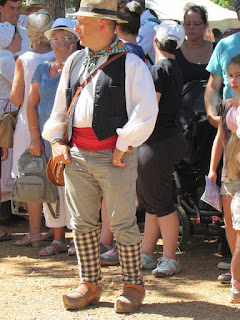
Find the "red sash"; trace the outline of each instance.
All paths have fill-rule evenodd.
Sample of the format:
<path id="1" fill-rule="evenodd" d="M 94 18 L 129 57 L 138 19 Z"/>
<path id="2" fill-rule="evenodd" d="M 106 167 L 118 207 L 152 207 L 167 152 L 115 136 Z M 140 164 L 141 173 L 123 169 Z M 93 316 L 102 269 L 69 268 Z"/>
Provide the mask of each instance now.
<path id="1" fill-rule="evenodd" d="M 72 146 L 75 146 L 82 149 L 92 151 L 97 151 L 102 150 L 113 149 L 115 148 L 118 135 L 115 135 L 106 139 L 99 141 L 94 132 L 92 128 L 79 128 L 73 127 L 72 138 Z"/>

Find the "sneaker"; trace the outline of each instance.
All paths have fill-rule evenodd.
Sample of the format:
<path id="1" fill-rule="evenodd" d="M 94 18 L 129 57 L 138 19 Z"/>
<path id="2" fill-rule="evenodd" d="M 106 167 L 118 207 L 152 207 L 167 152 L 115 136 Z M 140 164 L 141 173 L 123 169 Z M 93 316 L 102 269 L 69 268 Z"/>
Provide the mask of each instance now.
<path id="1" fill-rule="evenodd" d="M 219 262 L 217 266 L 218 269 L 225 270 L 230 270 L 231 267 L 231 263 L 229 262 Z"/>
<path id="2" fill-rule="evenodd" d="M 155 269 L 157 266 L 157 261 L 155 257 L 148 255 L 143 252 L 142 253 L 141 261 L 142 263 L 142 268 L 145 269 Z"/>
<path id="3" fill-rule="evenodd" d="M 180 266 L 179 261 L 171 258 L 165 257 L 167 256 L 163 256 L 157 261 L 159 261 L 157 266 L 152 272 L 152 273 L 155 277 L 160 278 L 171 276 L 175 274 L 180 272 Z"/>
<path id="4" fill-rule="evenodd" d="M 230 284 L 231 282 L 231 272 L 230 270 L 227 272 L 219 275 L 217 280 L 221 282 L 223 284 Z"/>
<path id="5" fill-rule="evenodd" d="M 118 265 L 119 263 L 119 255 L 116 244 L 111 249 L 106 252 L 102 254 L 100 254 L 100 260 L 101 264 L 106 265 Z"/>
<path id="6" fill-rule="evenodd" d="M 110 246 L 105 246 L 104 244 L 100 243 L 100 254 L 102 254 L 110 250 L 111 249 L 113 248 Z"/>
<path id="7" fill-rule="evenodd" d="M 232 303 L 240 303 L 240 290 L 233 288 L 230 289 L 229 302 Z"/>

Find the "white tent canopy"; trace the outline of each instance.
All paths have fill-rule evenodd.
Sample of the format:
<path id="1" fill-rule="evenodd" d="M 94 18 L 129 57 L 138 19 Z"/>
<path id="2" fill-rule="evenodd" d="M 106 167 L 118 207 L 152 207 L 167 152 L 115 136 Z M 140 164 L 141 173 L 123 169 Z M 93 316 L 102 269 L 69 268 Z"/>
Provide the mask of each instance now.
<path id="1" fill-rule="evenodd" d="M 208 19 L 209 23 L 212 28 L 226 29 L 233 28 L 240 28 L 240 23 L 237 19 L 237 15 L 236 12 L 226 9 L 217 5 L 209 0 L 199 0 L 193 1 L 189 0 L 145 0 L 146 7 L 154 10 L 157 14 L 160 20 L 173 19 L 181 21 L 183 20 L 183 9 L 186 3 L 190 2 L 194 2 L 195 4 L 205 6 L 208 12 Z"/>

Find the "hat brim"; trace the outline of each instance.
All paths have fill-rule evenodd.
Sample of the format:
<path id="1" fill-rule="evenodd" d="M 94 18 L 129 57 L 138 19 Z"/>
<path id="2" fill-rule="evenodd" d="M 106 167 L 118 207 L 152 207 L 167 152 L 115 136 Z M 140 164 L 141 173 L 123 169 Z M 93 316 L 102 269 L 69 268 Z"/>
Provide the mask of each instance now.
<path id="1" fill-rule="evenodd" d="M 37 5 L 31 5 L 29 6 L 22 6 L 20 10 L 20 14 L 28 15 L 27 14 L 27 10 L 30 8 L 39 8 L 39 10 L 42 9 L 44 9 L 49 12 L 49 14 L 53 16 L 55 13 L 53 9 L 45 6 Z"/>
<path id="2" fill-rule="evenodd" d="M 110 20 L 116 21 L 118 23 L 128 23 L 128 21 L 123 20 L 119 19 L 116 15 L 112 15 L 102 14 L 91 12 L 85 12 L 78 10 L 80 11 L 78 11 L 74 13 L 69 13 L 66 15 L 77 17 L 83 16 L 84 17 L 100 18 Z"/>
<path id="3" fill-rule="evenodd" d="M 57 28 L 50 29 L 44 32 L 45 37 L 49 40 L 50 40 L 51 36 L 51 34 L 54 32 L 52 31 L 59 30 L 65 30 L 75 35 L 77 38 L 78 40 L 78 34 L 75 30 L 74 32 L 74 29 L 66 27 L 55 27 Z"/>

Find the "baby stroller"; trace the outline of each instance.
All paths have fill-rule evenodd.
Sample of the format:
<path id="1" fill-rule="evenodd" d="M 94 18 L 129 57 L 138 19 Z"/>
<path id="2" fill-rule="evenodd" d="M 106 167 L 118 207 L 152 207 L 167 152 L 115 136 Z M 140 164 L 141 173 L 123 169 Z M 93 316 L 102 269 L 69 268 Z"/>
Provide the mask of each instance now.
<path id="1" fill-rule="evenodd" d="M 223 218 L 223 213 L 216 210 L 212 207 L 200 200 L 205 188 L 205 175 L 208 175 L 210 161 L 212 144 L 216 134 L 216 129 L 211 126 L 208 122 L 205 110 L 204 99 L 204 93 L 206 85 L 206 81 L 197 81 L 197 80 L 185 85 L 182 96 L 182 102 L 179 114 L 178 122 L 182 129 L 188 143 L 188 149 L 184 159 L 176 169 L 173 180 L 175 187 L 176 208 L 179 216 L 180 225 L 179 240 L 178 248 L 183 251 L 189 239 L 191 229 L 193 231 L 193 222 L 200 224 L 205 224 L 210 232 L 218 237 L 220 250 L 222 254 L 227 255 L 229 250 L 226 239 Z"/>

